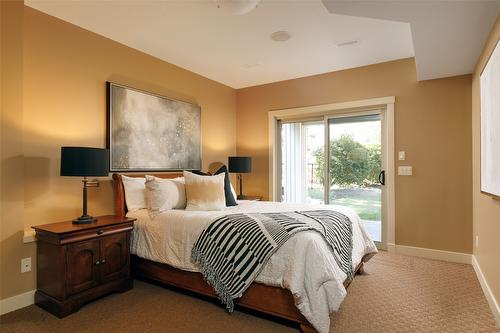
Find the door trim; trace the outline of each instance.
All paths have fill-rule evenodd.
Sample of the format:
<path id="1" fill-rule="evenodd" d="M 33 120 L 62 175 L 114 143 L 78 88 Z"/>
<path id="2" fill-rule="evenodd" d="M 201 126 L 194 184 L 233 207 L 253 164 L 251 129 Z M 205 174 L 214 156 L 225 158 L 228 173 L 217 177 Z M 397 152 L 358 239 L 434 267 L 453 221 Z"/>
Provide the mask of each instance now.
<path id="1" fill-rule="evenodd" d="M 278 150 L 276 146 L 278 139 L 277 125 L 279 120 L 293 119 L 299 117 L 324 116 L 342 113 L 361 113 L 371 109 L 379 108 L 383 110 L 381 115 L 385 118 L 381 125 L 387 127 L 383 129 L 383 146 L 385 150 L 385 158 L 383 162 L 386 172 L 386 211 L 382 213 L 386 216 L 386 220 L 384 224 L 383 237 L 385 244 L 382 244 L 381 248 L 391 247 L 395 242 L 395 163 L 394 122 L 394 112 L 395 96 L 385 97 L 329 104 L 274 110 L 269 111 L 268 115 L 269 147 L 269 196 L 270 200 L 275 201 L 279 198 L 277 182 L 278 168 Z"/>

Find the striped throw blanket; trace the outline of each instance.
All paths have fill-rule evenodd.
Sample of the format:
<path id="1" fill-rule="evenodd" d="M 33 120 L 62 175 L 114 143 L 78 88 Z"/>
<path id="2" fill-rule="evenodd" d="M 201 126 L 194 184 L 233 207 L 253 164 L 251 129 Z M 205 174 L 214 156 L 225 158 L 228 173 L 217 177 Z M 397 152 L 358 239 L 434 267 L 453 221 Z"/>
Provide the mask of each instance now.
<path id="1" fill-rule="evenodd" d="M 192 252 L 192 260 L 201 265 L 201 270 L 205 279 L 214 289 L 216 293 L 231 313 L 234 307 L 233 300 L 240 297 L 256 278 L 273 253 L 293 235 L 298 232 L 309 230 L 314 230 L 320 233 L 329 245 L 340 268 L 352 279 L 352 223 L 347 216 L 337 212 L 328 210 L 284 212 L 276 213 L 248 213 L 231 214 L 217 219 L 204 229 L 194 245 Z"/>

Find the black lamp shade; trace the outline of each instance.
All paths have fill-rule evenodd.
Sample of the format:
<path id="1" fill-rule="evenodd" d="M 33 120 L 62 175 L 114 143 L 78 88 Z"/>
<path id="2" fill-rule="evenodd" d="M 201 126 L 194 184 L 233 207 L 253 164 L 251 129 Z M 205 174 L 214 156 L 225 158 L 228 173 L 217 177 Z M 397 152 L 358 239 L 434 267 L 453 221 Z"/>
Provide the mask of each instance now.
<path id="1" fill-rule="evenodd" d="M 228 171 L 232 173 L 250 173 L 251 171 L 251 157 L 232 156 L 228 158 Z"/>
<path id="2" fill-rule="evenodd" d="M 61 147 L 61 155 L 60 176 L 67 176 L 94 177 L 103 176 L 108 176 L 109 164 L 109 156 L 108 149 L 83 147 Z"/>

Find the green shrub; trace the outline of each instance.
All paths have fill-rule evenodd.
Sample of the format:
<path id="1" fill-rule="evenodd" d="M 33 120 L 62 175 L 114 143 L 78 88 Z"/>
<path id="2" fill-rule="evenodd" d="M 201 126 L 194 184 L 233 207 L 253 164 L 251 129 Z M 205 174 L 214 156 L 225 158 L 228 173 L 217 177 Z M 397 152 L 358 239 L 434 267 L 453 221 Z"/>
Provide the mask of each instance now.
<path id="1" fill-rule="evenodd" d="M 344 134 L 340 138 L 330 141 L 329 152 L 330 167 L 329 172 L 330 182 L 339 186 L 347 186 L 351 185 L 364 186 L 377 183 L 381 165 L 381 150 L 380 145 L 363 145 L 355 140 L 349 135 Z M 323 182 L 322 170 L 325 168 L 323 149 L 319 148 L 314 153 L 317 165 L 316 172 L 316 177 Z"/>

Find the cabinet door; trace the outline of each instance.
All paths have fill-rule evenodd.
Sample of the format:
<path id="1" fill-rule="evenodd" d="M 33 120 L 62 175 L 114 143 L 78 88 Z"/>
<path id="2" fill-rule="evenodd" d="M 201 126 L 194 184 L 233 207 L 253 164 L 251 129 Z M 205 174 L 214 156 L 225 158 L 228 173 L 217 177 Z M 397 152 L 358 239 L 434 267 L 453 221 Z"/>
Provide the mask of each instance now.
<path id="1" fill-rule="evenodd" d="M 99 240 L 96 239 L 68 245 L 66 260 L 67 262 L 67 290 L 69 295 L 78 293 L 93 287 L 99 283 L 99 263 L 100 253 Z"/>
<path id="2" fill-rule="evenodd" d="M 101 271 L 101 281 L 104 283 L 119 278 L 128 276 L 129 270 L 129 234 L 125 232 L 115 234 L 101 238 L 100 248 L 101 254 L 101 263 L 100 267 Z"/>

